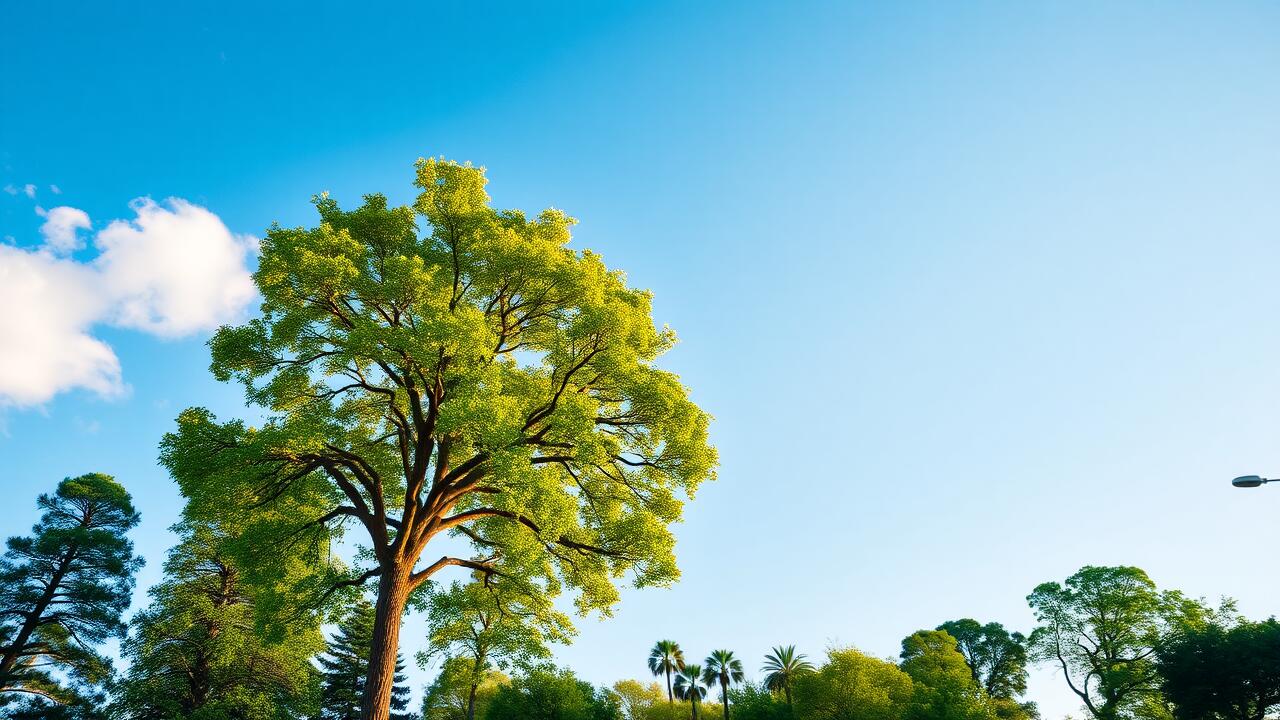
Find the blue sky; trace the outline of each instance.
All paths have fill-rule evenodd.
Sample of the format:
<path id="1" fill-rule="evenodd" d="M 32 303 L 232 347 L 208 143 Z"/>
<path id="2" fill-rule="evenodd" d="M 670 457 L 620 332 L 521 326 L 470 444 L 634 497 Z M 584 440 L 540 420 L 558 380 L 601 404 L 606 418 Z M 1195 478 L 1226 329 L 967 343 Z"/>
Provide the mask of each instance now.
<path id="1" fill-rule="evenodd" d="M 1233 491 L 1231 475 L 1280 473 L 1277 268 L 1280 264 L 1280 65 L 1280 8 L 1262 3 L 787 3 L 603 4 L 421 8 L 287 4 L 149 6 L 6 5 L 0 22 L 0 228 L 10 259 L 36 254 L 51 207 L 80 208 L 93 224 L 70 237 L 90 241 L 120 217 L 149 239 L 140 217 L 187 218 L 163 198 L 184 198 L 221 219 L 208 237 L 234 255 L 238 234 L 260 235 L 270 223 L 313 223 L 309 196 L 325 189 L 347 204 L 374 190 L 408 201 L 413 159 L 435 154 L 488 166 L 496 205 L 536 210 L 552 204 L 581 219 L 574 246 L 592 248 L 656 295 L 655 315 L 683 338 L 666 360 L 712 414 L 721 476 L 689 506 L 678 551 L 685 578 L 673 589 L 629 593 L 612 621 L 583 620 L 578 642 L 557 655 L 593 682 L 640 676 L 652 641 L 672 636 L 696 657 L 726 645 L 756 664 L 769 645 L 794 643 L 814 657 L 832 642 L 891 656 L 907 633 L 965 615 L 1029 631 L 1028 591 L 1087 564 L 1138 564 L 1162 585 L 1212 597 L 1229 594 L 1253 618 L 1280 613 L 1278 490 Z M 203 404 L 224 415 L 245 414 L 238 389 L 212 381 L 204 342 L 216 314 L 158 304 L 148 320 L 129 321 L 103 289 L 86 331 L 119 360 L 117 393 L 68 388 L 43 402 L 2 409 L 0 532 L 23 533 L 35 517 L 34 496 L 67 475 L 108 471 L 130 487 L 145 517 L 136 542 L 149 561 L 138 592 L 157 579 L 180 498 L 155 461 L 157 441 L 183 407 Z M 178 259 L 92 276 L 180 292 L 163 280 L 193 270 Z M 1035 673 L 1030 694 L 1052 719 L 1077 711 L 1061 680 L 1046 668 Z M 66 308 L 17 303 L 8 322 L 40 322 Z M 91 242 L 57 261 L 89 269 L 101 252 Z M 415 649 L 420 624 L 409 623 L 406 650 Z"/>

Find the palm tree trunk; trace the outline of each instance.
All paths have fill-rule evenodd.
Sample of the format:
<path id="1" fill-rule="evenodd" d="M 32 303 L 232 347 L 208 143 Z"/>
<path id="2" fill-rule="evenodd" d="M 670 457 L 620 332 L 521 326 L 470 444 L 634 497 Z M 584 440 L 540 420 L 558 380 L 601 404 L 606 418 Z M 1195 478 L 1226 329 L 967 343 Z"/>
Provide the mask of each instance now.
<path id="1" fill-rule="evenodd" d="M 673 696 L 671 676 L 671 670 L 669 666 L 666 670 L 666 677 L 669 700 L 669 705 L 673 703 Z"/>
<path id="2" fill-rule="evenodd" d="M 786 701 L 789 708 L 792 704 L 792 696 L 791 691 L 790 684 L 788 681 L 784 686 L 784 692 Z"/>
<path id="3" fill-rule="evenodd" d="M 729 705 L 730 701 L 728 697 L 728 684 L 723 677 L 721 682 L 722 690 L 723 712 L 723 720 L 728 720 L 729 716 Z"/>

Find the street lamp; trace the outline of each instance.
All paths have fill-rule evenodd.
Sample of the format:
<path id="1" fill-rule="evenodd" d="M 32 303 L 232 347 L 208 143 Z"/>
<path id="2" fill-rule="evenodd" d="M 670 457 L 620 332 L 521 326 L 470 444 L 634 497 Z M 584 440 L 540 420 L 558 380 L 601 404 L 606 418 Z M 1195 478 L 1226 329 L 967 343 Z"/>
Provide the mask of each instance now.
<path id="1" fill-rule="evenodd" d="M 1236 477 L 1232 481 L 1232 485 L 1236 487 L 1245 488 L 1253 488 L 1267 483 L 1280 481 L 1280 479 L 1269 479 L 1254 475 Z"/>

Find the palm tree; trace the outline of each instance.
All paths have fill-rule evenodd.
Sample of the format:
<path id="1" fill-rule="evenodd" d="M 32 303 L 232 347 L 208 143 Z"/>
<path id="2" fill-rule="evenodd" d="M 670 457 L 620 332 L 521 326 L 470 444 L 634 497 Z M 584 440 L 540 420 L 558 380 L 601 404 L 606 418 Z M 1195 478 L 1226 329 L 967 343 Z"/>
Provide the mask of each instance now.
<path id="1" fill-rule="evenodd" d="M 795 645 L 783 647 L 781 646 L 773 648 L 772 652 L 766 655 L 762 671 L 766 673 L 765 684 L 771 691 L 784 693 L 788 707 L 792 701 L 792 684 L 798 675 L 815 670 L 813 664 L 806 660 L 806 655 L 795 653 Z"/>
<path id="2" fill-rule="evenodd" d="M 701 666 L 695 665 L 685 665 L 676 675 L 674 688 L 675 696 L 691 701 L 693 720 L 698 720 L 699 715 L 698 710 L 700 701 L 707 695 L 708 687 L 702 680 L 703 672 Z"/>
<path id="3" fill-rule="evenodd" d="M 706 668 L 703 674 L 703 680 L 709 684 L 718 682 L 722 690 L 723 712 L 725 720 L 728 720 L 729 712 L 729 704 L 728 691 L 730 683 L 741 683 L 745 677 L 741 661 L 735 657 L 731 650 L 714 650 L 705 660 Z"/>
<path id="4" fill-rule="evenodd" d="M 648 659 L 648 664 L 653 675 L 660 676 L 665 674 L 669 699 L 669 704 L 673 702 L 672 679 L 672 673 L 680 671 L 685 667 L 683 653 L 678 644 L 671 640 L 659 640 L 653 648 Z"/>

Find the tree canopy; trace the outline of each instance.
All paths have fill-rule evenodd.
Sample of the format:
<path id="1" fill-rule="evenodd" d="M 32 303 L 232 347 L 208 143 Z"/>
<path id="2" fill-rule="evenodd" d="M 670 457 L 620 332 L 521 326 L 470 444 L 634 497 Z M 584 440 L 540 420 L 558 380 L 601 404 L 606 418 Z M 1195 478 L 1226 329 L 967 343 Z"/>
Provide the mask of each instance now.
<path id="1" fill-rule="evenodd" d="M 162 460 L 181 486 L 192 518 L 215 518 L 231 513 L 246 516 L 244 563 L 270 564 L 268 548 L 288 537 L 323 544 L 352 521 L 360 528 L 368 562 L 314 584 L 316 589 L 379 582 L 367 718 L 384 718 L 401 617 L 409 593 L 444 568 L 456 566 L 494 576 L 532 579 L 550 598 L 573 589 L 578 611 L 608 613 L 619 597 L 614 581 L 628 575 L 636 587 L 667 584 L 678 576 L 669 526 L 681 518 L 682 500 L 713 474 L 717 454 L 707 443 L 708 416 L 694 404 L 676 376 L 654 365 L 676 340 L 673 331 L 652 324 L 649 293 L 632 289 L 594 253 L 566 248 L 574 220 L 554 209 L 535 217 L 491 208 L 482 169 L 432 159 L 418 162 L 416 184 L 421 192 L 413 207 L 390 207 L 382 195 L 368 195 L 360 208 L 345 212 L 327 195 L 315 199 L 321 222 L 315 229 L 272 227 L 263 242 L 255 282 L 264 299 L 260 318 L 218 331 L 211 343 L 213 375 L 244 384 L 247 399 L 269 415 L 260 428 L 218 419 L 204 409 L 187 410 L 163 443 Z M 470 542 L 472 554 L 445 554 L 419 564 L 431 540 L 445 532 Z"/>
<path id="2" fill-rule="evenodd" d="M 1188 630 L 1173 639 L 1160 649 L 1158 667 L 1165 696 L 1173 705 L 1176 720 L 1262 720 L 1280 708 L 1280 623 L 1273 618 L 1259 623 L 1243 622 L 1227 628 L 1214 624 Z"/>
<path id="3" fill-rule="evenodd" d="M 133 545 L 125 534 L 140 521 L 128 492 L 110 476 L 95 473 L 62 480 L 53 494 L 41 494 L 36 502 L 43 513 L 29 536 L 8 538 L 6 552 L 0 563 L 0 706 L 25 695 L 58 704 L 76 704 L 82 701 L 80 690 L 91 690 L 108 680 L 111 669 L 109 660 L 98 653 L 97 646 L 109 638 L 123 637 L 126 629 L 120 617 L 129 604 L 136 571 L 142 566 L 142 559 L 133 555 Z M 61 681 L 51 670 L 61 671 L 74 685 Z"/>
<path id="4" fill-rule="evenodd" d="M 901 668 L 913 681 L 913 697 L 908 716 L 913 720 L 994 720 L 994 713 L 985 692 L 974 679 L 968 665 L 959 650 L 956 639 L 945 631 L 918 631 L 902 641 Z"/>
<path id="5" fill-rule="evenodd" d="M 1026 638 L 1020 633 L 1007 631 L 1001 623 L 993 622 L 983 625 L 969 617 L 944 623 L 936 629 L 946 632 L 956 639 L 958 649 L 964 657 L 971 670 L 973 677 L 991 698 L 1011 699 L 1025 693 L 1027 678 L 1027 653 Z"/>
<path id="6" fill-rule="evenodd" d="M 515 677 L 509 684 L 501 685 L 486 709 L 485 720 L 623 720 L 618 698 L 606 690 L 594 688 L 591 684 L 579 679 L 567 670 L 539 668 Z"/>
<path id="7" fill-rule="evenodd" d="M 870 657 L 852 648 L 828 650 L 827 661 L 818 671 L 800 674 L 794 681 L 795 717 L 816 720 L 902 720 L 913 695 L 912 679 L 894 663 Z"/>
<path id="8" fill-rule="evenodd" d="M 1160 684 L 1155 662 L 1157 652 L 1163 642 L 1182 629 L 1202 626 L 1214 617 L 1214 611 L 1176 591 L 1161 592 L 1143 570 L 1134 567 L 1106 567 L 1086 566 L 1062 583 L 1052 582 L 1039 585 L 1027 599 L 1039 622 L 1030 639 L 1031 658 L 1057 664 L 1072 691 L 1097 720 L 1114 720 L 1128 715 L 1158 699 Z"/>

